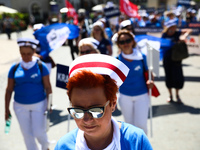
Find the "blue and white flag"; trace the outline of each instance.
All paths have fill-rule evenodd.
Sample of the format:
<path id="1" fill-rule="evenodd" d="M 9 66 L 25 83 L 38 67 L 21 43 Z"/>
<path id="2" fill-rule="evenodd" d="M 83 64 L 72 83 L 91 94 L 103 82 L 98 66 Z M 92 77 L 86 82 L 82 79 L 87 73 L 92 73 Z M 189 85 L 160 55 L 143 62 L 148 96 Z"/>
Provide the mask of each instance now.
<path id="1" fill-rule="evenodd" d="M 170 49 L 173 43 L 171 40 L 163 38 L 161 38 L 149 35 L 137 35 L 136 34 L 135 39 L 138 44 L 138 45 L 140 48 L 144 46 L 142 45 L 146 44 L 147 40 L 148 42 L 148 43 L 152 45 L 153 48 L 159 50 L 160 52 L 160 60 L 164 59 L 163 58 L 163 56 L 165 52 L 166 51 Z M 145 46 L 144 48 L 145 50 L 146 45 Z"/>
<path id="2" fill-rule="evenodd" d="M 58 48 L 63 45 L 67 38 L 68 39 L 73 39 L 78 37 L 79 35 L 79 30 L 78 26 L 64 23 L 56 23 L 49 25 L 42 28 L 34 32 L 34 34 L 33 34 L 37 40 L 39 40 L 41 48 L 41 53 L 48 53 L 57 48 Z"/>

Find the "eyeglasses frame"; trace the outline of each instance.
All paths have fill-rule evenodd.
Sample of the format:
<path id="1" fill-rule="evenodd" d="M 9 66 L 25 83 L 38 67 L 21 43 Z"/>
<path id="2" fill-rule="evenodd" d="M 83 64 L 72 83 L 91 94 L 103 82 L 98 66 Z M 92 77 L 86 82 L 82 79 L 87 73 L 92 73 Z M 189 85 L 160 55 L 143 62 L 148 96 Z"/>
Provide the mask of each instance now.
<path id="1" fill-rule="evenodd" d="M 104 106 L 98 107 L 92 107 L 88 109 L 86 109 L 71 107 L 67 108 L 68 111 L 71 116 L 75 119 L 80 119 L 84 118 L 84 116 L 86 112 L 90 114 L 91 114 L 92 118 L 97 119 L 102 118 L 103 117 L 105 113 L 105 109 L 108 105 L 110 102 L 110 100 L 108 100 L 105 104 Z M 94 118 L 93 116 L 89 111 L 90 109 L 94 109 L 95 108 L 99 108 L 103 110 L 103 115 L 102 116 L 98 118 Z M 82 110 L 84 114 L 83 117 L 79 118 L 77 118 L 73 115 L 70 113 L 70 109 L 78 109 Z"/>

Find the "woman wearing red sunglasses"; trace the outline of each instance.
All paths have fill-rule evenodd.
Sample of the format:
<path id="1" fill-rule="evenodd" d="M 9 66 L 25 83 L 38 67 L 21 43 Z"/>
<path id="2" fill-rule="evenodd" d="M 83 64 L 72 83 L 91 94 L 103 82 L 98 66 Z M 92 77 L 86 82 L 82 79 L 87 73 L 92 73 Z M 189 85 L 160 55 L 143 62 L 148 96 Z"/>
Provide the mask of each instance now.
<path id="1" fill-rule="evenodd" d="M 146 59 L 146 56 L 143 54 L 141 52 L 138 48 L 136 43 L 134 39 L 135 37 L 130 31 L 126 30 L 122 30 L 118 32 L 117 44 L 120 49 L 121 49 L 121 53 L 118 57 L 118 59 L 124 63 L 130 70 L 128 75 L 126 79 L 122 85 L 119 89 L 119 104 L 121 108 L 122 113 L 125 119 L 125 122 L 132 124 L 144 130 L 144 131 L 147 135 L 147 124 L 149 105 L 150 102 L 148 93 L 148 88 L 151 88 L 153 87 L 153 81 L 147 81 L 147 83 L 148 87 L 147 89 L 146 82 L 144 76 L 144 71 L 148 70 Z"/>

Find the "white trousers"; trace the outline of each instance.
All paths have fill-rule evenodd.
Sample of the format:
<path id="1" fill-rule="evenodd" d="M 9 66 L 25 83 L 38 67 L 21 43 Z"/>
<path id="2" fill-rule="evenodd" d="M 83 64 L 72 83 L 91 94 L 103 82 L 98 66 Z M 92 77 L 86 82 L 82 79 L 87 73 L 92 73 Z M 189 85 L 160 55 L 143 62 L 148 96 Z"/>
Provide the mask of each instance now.
<path id="1" fill-rule="evenodd" d="M 148 113 L 150 101 L 148 93 L 137 96 L 129 96 L 119 93 L 119 105 L 120 105 L 123 116 L 124 116 L 125 122 L 129 123 L 144 130 L 144 131 L 147 135 L 147 127 Z"/>
<path id="2" fill-rule="evenodd" d="M 39 150 L 36 143 L 35 139 L 37 139 L 40 145 L 40 148 L 43 150 L 47 150 L 49 145 L 49 144 L 46 131 L 46 115 L 44 115 L 44 113 L 47 107 L 47 101 L 46 99 L 42 101 L 35 104 L 25 105 L 27 104 L 21 104 L 14 101 L 14 105 L 13 105 L 16 116 L 20 126 L 21 131 L 23 135 L 25 143 L 27 150 Z"/>

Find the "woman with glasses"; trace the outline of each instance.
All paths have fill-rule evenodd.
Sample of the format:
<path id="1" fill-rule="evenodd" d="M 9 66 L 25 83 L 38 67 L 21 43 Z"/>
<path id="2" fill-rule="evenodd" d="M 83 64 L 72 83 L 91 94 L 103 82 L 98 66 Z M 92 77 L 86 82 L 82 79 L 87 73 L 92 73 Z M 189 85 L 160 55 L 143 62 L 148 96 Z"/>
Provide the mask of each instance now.
<path id="1" fill-rule="evenodd" d="M 112 113 L 115 108 L 117 98 L 116 95 L 118 91 L 118 88 L 123 82 L 125 80 L 129 70 L 123 63 L 116 59 L 110 56 L 99 54 L 88 54 L 77 58 L 71 63 L 69 71 L 69 79 L 67 85 L 68 90 L 67 93 L 72 106 L 68 108 L 70 115 L 74 118 L 76 123 L 78 127 L 61 138 L 56 145 L 55 150 L 64 150 L 68 149 L 73 150 L 104 150 L 119 150 L 124 149 L 128 150 L 132 149 L 139 150 L 153 150 L 144 132 L 140 129 L 132 125 L 122 122 L 118 122 L 112 117 Z"/>
<path id="2" fill-rule="evenodd" d="M 105 33 L 104 28 L 104 24 L 100 21 L 98 21 L 94 23 L 93 26 L 91 33 L 91 36 L 98 41 L 99 41 L 99 43 L 98 48 L 101 54 L 112 55 L 112 47 L 111 43 L 108 39 Z"/>
<path id="3" fill-rule="evenodd" d="M 125 64 L 130 70 L 128 75 L 126 79 L 122 85 L 119 89 L 119 104 L 121 108 L 122 113 L 125 119 L 125 122 L 132 124 L 144 130 L 144 131 L 147 135 L 147 124 L 149 105 L 150 100 L 149 102 L 148 88 L 152 88 L 153 86 L 153 81 L 147 81 L 147 86 L 144 76 L 144 71 L 147 71 L 148 69 L 147 65 L 146 56 L 138 49 L 137 44 L 134 39 L 135 36 L 130 32 L 127 30 L 122 30 L 118 32 L 117 44 L 121 51 L 120 55 L 117 58 Z"/>
<path id="4" fill-rule="evenodd" d="M 97 48 L 99 44 L 99 42 L 93 38 L 85 38 L 81 40 L 80 41 L 78 45 L 79 52 L 79 56 L 87 54 L 100 53 L 98 49 Z"/>

